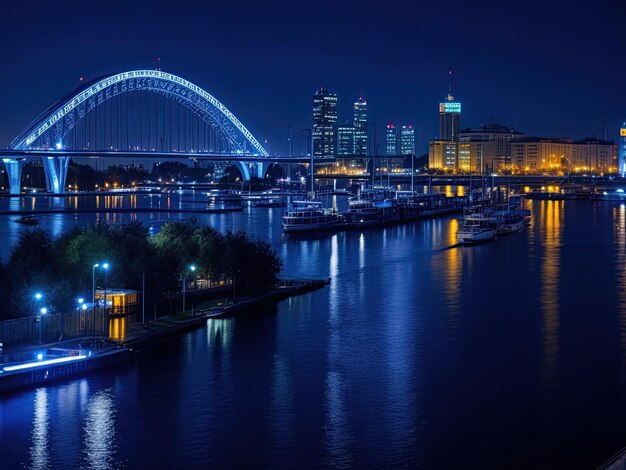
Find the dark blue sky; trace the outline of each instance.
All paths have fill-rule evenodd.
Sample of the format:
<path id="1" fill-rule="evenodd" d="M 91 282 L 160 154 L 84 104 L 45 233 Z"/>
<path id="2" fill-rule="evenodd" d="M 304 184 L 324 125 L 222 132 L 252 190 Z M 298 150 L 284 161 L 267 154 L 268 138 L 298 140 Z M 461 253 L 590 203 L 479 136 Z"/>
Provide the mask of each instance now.
<path id="1" fill-rule="evenodd" d="M 0 61 L 2 68 L 0 95 L 0 146 L 6 146 L 38 113 L 79 84 L 78 77 L 93 78 L 102 74 L 155 66 L 155 57 L 162 57 L 162 68 L 197 83 L 222 101 L 261 140 L 269 139 L 268 151 L 286 153 L 288 129 L 310 127 L 312 94 L 321 84 L 338 93 L 340 120 L 351 119 L 351 104 L 359 95 L 367 98 L 371 122 L 376 122 L 381 140 L 386 122 L 411 123 L 416 127 L 417 153 L 427 152 L 426 141 L 436 135 L 438 102 L 447 91 L 447 72 L 452 67 L 454 93 L 463 103 L 462 127 L 477 126 L 493 117 L 528 134 L 579 137 L 604 134 L 604 118 L 608 120 L 609 138 L 615 138 L 619 124 L 626 119 L 625 53 L 626 49 L 626 7 L 620 1 L 568 2 L 450 1 L 424 2 L 417 1 L 217 2 L 80 2 L 6 1 L 0 9 Z"/>

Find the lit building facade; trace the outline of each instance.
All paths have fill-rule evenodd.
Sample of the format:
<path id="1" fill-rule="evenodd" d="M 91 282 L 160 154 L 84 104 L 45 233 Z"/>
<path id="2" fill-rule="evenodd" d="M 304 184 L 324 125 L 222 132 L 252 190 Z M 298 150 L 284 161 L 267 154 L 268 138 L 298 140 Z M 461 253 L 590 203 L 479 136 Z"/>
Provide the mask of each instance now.
<path id="1" fill-rule="evenodd" d="M 569 165 L 569 171 L 580 172 L 590 171 L 596 173 L 616 173 L 619 171 L 618 146 L 614 145 L 613 141 L 606 141 L 592 137 L 572 142 L 572 158 Z"/>
<path id="2" fill-rule="evenodd" d="M 458 142 L 447 140 L 435 140 L 429 142 L 429 168 L 437 170 L 447 170 L 452 171 L 457 169 L 457 162 Z"/>
<path id="3" fill-rule="evenodd" d="M 354 155 L 355 130 L 354 126 L 346 123 L 347 124 L 338 125 L 336 129 L 337 140 L 336 153 L 337 156 L 345 156 Z"/>
<path id="4" fill-rule="evenodd" d="M 512 148 L 513 160 L 522 171 L 531 173 L 536 172 L 556 171 L 606 173 L 617 173 L 619 168 L 618 153 L 618 146 L 611 141 L 606 141 L 593 137 L 575 141 L 571 139 L 552 139 L 531 137 L 512 142 Z"/>
<path id="5" fill-rule="evenodd" d="M 359 98 L 354 104 L 354 155 L 367 155 L 368 151 L 367 115 L 367 103 L 363 98 Z"/>
<path id="6" fill-rule="evenodd" d="M 335 157 L 335 129 L 337 121 L 337 95 L 329 92 L 325 87 L 321 87 L 315 94 L 313 98 L 313 150 L 315 158 Z"/>
<path id="7" fill-rule="evenodd" d="M 461 110 L 461 103 L 457 101 L 454 101 L 454 97 L 450 94 L 448 94 L 444 102 L 439 103 L 439 140 L 457 141 L 459 137 Z"/>
<path id="8" fill-rule="evenodd" d="M 415 152 L 415 133 L 412 125 L 403 126 L 403 125 L 401 129 L 400 136 L 400 155 L 413 155 Z"/>
<path id="9" fill-rule="evenodd" d="M 514 165 L 512 158 L 511 142 L 517 139 L 523 138 L 524 134 L 508 127 L 493 123 L 482 125 L 478 128 L 463 129 L 459 134 L 459 141 L 463 143 L 472 143 L 473 145 L 467 146 L 463 146 L 463 153 L 470 150 L 471 154 L 469 158 L 464 160 L 464 164 L 459 166 L 459 171 L 467 171 L 463 169 L 470 161 L 475 162 L 470 165 L 473 169 L 468 171 L 484 171 L 489 173 L 506 169 L 513 169 Z"/>
<path id="10" fill-rule="evenodd" d="M 626 176 L 626 121 L 622 126 L 619 131 L 619 173 L 622 177 Z"/>
<path id="11" fill-rule="evenodd" d="M 391 156 L 398 154 L 398 138 L 397 127 L 393 124 L 388 124 L 386 128 L 386 155 Z"/>
<path id="12" fill-rule="evenodd" d="M 569 166 L 569 164 L 572 160 L 572 139 L 556 139 L 529 137 L 516 140 L 517 141 L 511 143 L 512 158 L 515 165 L 523 172 L 529 173 L 544 172 L 549 170 L 554 171 L 561 171 Z"/>

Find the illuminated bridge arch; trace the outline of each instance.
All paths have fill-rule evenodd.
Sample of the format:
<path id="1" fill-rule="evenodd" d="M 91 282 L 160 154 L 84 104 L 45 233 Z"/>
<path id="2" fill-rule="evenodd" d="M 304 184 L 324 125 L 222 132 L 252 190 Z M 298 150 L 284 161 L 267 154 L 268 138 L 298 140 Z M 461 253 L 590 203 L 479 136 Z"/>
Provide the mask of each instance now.
<path id="1" fill-rule="evenodd" d="M 64 97 L 37 117 L 10 145 L 11 150 L 52 150 L 55 155 L 42 158 L 49 191 L 63 192 L 69 159 L 73 150 L 106 151 L 129 151 L 148 154 L 152 151 L 180 152 L 229 156 L 236 164 L 237 155 L 267 157 L 267 151 L 235 115 L 213 96 L 198 86 L 178 76 L 158 70 L 136 70 L 101 77 L 84 84 Z M 12 188 L 18 182 L 21 172 L 21 160 L 4 158 Z M 67 151 L 68 157 L 58 156 L 61 151 Z M 248 173 L 249 168 L 242 168 L 242 173 Z"/>

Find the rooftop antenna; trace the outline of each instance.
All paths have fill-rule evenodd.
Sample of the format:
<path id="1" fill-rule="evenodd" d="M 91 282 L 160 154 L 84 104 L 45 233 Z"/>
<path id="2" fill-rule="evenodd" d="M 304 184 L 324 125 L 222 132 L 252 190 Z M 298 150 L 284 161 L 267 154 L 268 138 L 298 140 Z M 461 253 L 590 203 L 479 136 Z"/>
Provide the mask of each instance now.
<path id="1" fill-rule="evenodd" d="M 448 99 L 451 100 L 452 94 L 452 71 L 450 68 L 449 73 L 449 80 L 448 95 Z"/>
<path id="2" fill-rule="evenodd" d="M 81 85 L 83 84 L 84 80 L 84 76 L 80 76 L 79 79 Z"/>
<path id="3" fill-rule="evenodd" d="M 158 71 L 161 71 L 160 62 L 160 57 L 159 57 L 156 58 L 157 64 L 156 70 Z"/>

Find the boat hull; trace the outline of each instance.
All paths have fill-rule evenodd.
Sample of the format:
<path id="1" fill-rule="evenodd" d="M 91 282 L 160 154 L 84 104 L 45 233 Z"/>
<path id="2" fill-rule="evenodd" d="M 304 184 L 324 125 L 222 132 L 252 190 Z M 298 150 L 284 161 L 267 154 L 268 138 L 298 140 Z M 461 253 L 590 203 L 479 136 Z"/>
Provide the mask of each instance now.
<path id="1" fill-rule="evenodd" d="M 472 231 L 459 231 L 457 234 L 457 238 L 459 243 L 466 244 L 473 244 L 487 241 L 495 239 L 496 231 L 494 228 L 493 230 L 486 230 L 478 232 Z"/>

